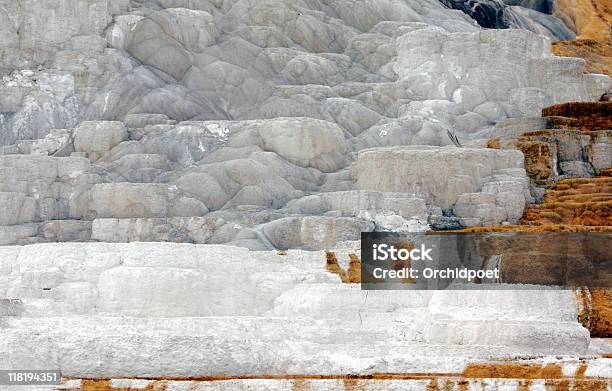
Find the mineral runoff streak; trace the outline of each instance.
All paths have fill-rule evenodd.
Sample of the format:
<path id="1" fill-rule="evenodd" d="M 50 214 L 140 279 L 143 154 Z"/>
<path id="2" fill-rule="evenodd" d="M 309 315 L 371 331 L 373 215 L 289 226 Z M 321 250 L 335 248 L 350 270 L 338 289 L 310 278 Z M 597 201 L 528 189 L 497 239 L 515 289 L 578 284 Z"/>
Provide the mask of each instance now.
<path id="1" fill-rule="evenodd" d="M 432 267 L 427 267 L 420 269 L 409 267 L 398 269 L 388 269 L 381 267 L 376 267 L 373 271 L 373 277 L 379 279 L 391 280 L 396 279 L 417 279 L 421 278 L 428 279 L 465 279 L 469 282 L 479 279 L 499 279 L 499 269 L 497 268 L 490 270 L 476 270 L 465 268 L 444 268 L 440 269 Z M 392 245 L 382 244 L 373 244 L 372 248 L 373 254 L 373 262 L 380 261 L 433 261 L 431 254 L 433 249 L 421 244 L 420 248 L 407 249 L 403 248 L 397 248 Z"/>

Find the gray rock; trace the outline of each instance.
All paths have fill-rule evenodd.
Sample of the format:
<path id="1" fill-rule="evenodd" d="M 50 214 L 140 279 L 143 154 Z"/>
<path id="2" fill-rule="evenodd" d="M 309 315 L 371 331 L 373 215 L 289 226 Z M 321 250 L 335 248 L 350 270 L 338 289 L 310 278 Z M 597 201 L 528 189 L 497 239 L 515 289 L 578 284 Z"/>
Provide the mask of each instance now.
<path id="1" fill-rule="evenodd" d="M 76 152 L 86 152 L 92 161 L 96 161 L 118 144 L 128 139 L 128 133 L 123 123 L 115 121 L 90 121 L 81 123 L 75 130 L 74 135 L 74 146 Z"/>
<path id="2" fill-rule="evenodd" d="M 186 196 L 175 186 L 160 184 L 110 183 L 106 184 L 97 184 L 92 187 L 89 207 L 92 215 L 97 218 L 129 218 L 148 217 L 152 218 L 171 217 L 181 217 L 202 216 L 208 212 L 206 206 L 197 200 Z"/>
<path id="3" fill-rule="evenodd" d="M 324 172 L 337 171 L 345 164 L 346 156 L 350 149 L 349 144 L 345 139 L 342 130 L 336 125 L 326 121 L 304 118 L 279 118 L 277 119 L 248 123 L 245 130 L 234 135 L 230 139 L 228 145 L 234 147 L 242 147 L 255 144 L 259 146 L 264 150 L 274 152 L 285 159 L 301 167 L 312 167 Z"/>
<path id="4" fill-rule="evenodd" d="M 41 229 L 42 236 L 46 241 L 55 242 L 86 242 L 90 240 L 92 235 L 92 224 L 90 221 L 72 220 L 57 220 L 55 221 L 49 221 L 42 224 Z"/>
<path id="5" fill-rule="evenodd" d="M 93 221 L 91 239 L 96 241 L 120 243 L 137 242 L 169 242 L 192 243 L 207 243 L 211 238 L 216 230 L 225 222 L 221 219 L 212 217 L 174 217 L 172 218 L 136 218 L 128 219 L 106 218 L 98 218 Z"/>
<path id="6" fill-rule="evenodd" d="M 369 232 L 374 230 L 374 224 L 359 219 L 351 218 L 340 218 L 318 217 L 313 216 L 311 217 L 290 217 L 273 221 L 267 224 L 262 227 L 263 232 L 271 243 L 277 248 L 281 249 L 296 248 L 311 249 L 329 249 L 339 242 L 359 239 L 361 232 Z"/>
<path id="7" fill-rule="evenodd" d="M 144 114 L 130 114 L 125 117 L 123 121 L 126 127 L 133 129 L 139 129 L 144 128 L 148 125 L 170 124 L 174 123 L 166 115 L 162 114 L 153 114 L 155 113 L 148 114 L 142 113 Z"/>
<path id="8" fill-rule="evenodd" d="M 331 225 L 334 217 L 361 218 L 375 229 L 415 229 L 456 224 L 460 217 L 438 213 L 438 208 L 461 210 L 464 221 L 481 223 L 477 206 L 491 209 L 481 217 L 488 221 L 513 221 L 530 197 L 520 154 L 463 147 L 463 151 L 433 150 L 418 146 L 402 153 L 385 152 L 372 161 L 357 154 L 369 148 L 414 145 L 451 145 L 447 130 L 453 131 L 464 146 L 483 147 L 495 136 L 514 138 L 524 130 L 537 130 L 541 124 L 519 118 L 538 114 L 542 106 L 569 100 L 592 99 L 611 87 L 608 76 L 584 74 L 583 60 L 551 56 L 547 39 L 523 29 L 554 35 L 561 31 L 552 18 L 518 10 L 512 12 L 521 29 L 481 30 L 470 17 L 436 2 L 379 0 L 357 4 L 354 0 L 329 2 L 276 0 L 269 4 L 253 0 L 231 1 L 161 0 L 157 1 L 31 0 L 1 3 L 0 15 L 0 191 L 21 194 L 19 199 L 35 209 L 34 216 L 5 212 L 5 222 L 17 223 L 11 243 L 63 240 L 88 240 L 90 218 L 120 219 L 97 230 L 102 237 L 123 240 L 141 239 L 239 244 L 254 248 L 271 247 L 256 227 L 281 219 L 326 216 L 325 225 Z M 598 173 L 609 163 L 606 139 L 600 139 L 588 151 L 581 140 L 560 140 L 560 161 L 589 161 Z M 191 224 L 209 209 L 223 222 L 211 229 Z M 461 195 L 486 192 L 495 196 L 493 203 L 477 203 L 478 195 L 456 205 Z M 20 228 L 36 220 L 37 232 Z M 320 243 L 312 234 L 304 234 L 306 243 Z M 331 235 L 344 238 L 330 226 Z"/>
<path id="9" fill-rule="evenodd" d="M 24 193 L 4 192 L 0 192 L 0 204 L 4 206 L 0 210 L 0 225 L 13 225 L 34 222 L 37 218 L 37 204 L 34 198 L 28 197 Z"/>
<path id="10" fill-rule="evenodd" d="M 72 142 L 72 132 L 67 129 L 52 129 L 44 138 L 35 140 L 25 140 L 16 142 L 21 154 L 26 154 L 64 156 L 68 156 L 74 149 Z"/>
<path id="11" fill-rule="evenodd" d="M 352 167 L 352 176 L 357 181 L 355 185 L 358 189 L 409 193 L 424 199 L 429 204 L 437 205 L 444 209 L 454 206 L 460 194 L 479 192 L 487 180 L 495 171 L 510 168 L 523 168 L 523 157 L 521 152 L 486 149 L 454 148 L 441 148 L 421 146 L 411 146 L 409 147 L 379 148 L 361 151 L 356 162 Z M 527 177 L 523 169 L 523 177 Z"/>
<path id="12" fill-rule="evenodd" d="M 587 162 L 581 161 L 566 161 L 559 163 L 560 175 L 567 177 L 582 178 L 595 176 L 595 172 L 591 164 Z"/>

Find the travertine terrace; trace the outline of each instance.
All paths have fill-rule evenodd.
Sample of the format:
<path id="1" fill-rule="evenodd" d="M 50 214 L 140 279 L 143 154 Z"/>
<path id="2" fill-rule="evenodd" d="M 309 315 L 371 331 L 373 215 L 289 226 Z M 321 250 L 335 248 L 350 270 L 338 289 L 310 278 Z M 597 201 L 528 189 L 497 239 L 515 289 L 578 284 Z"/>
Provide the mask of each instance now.
<path id="1" fill-rule="evenodd" d="M 423 232 L 431 230 L 609 232 L 612 145 L 610 139 L 610 79 L 605 30 L 610 21 L 604 2 L 579 3 L 575 10 L 565 1 L 491 0 L 0 0 L 0 369 L 61 369 L 63 384 L 42 390 L 327 390 L 612 389 L 609 293 L 550 289 L 483 291 L 362 291 L 359 286 L 361 232 Z M 550 43 L 577 38 L 600 40 L 593 44 L 557 43 L 555 56 Z M 2 391 L 17 391 L 23 388 L 0 385 Z"/>

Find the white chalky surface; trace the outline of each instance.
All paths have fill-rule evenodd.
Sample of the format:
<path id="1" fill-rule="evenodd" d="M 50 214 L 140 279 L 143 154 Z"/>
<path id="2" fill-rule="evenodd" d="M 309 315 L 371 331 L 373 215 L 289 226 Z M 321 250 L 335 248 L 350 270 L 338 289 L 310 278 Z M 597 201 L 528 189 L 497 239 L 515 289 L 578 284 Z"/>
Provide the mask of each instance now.
<path id="1" fill-rule="evenodd" d="M 589 333 L 576 320 L 576 304 L 572 291 L 361 291 L 358 285 L 341 284 L 338 276 L 325 272 L 325 252 L 289 251 L 285 257 L 274 252 L 252 252 L 237 247 L 159 243 L 110 244 L 102 243 L 2 247 L 0 297 L 15 299 L 0 319 L 0 368 L 60 368 L 66 377 L 162 377 L 299 375 L 365 373 L 461 373 L 468 362 L 531 356 L 589 355 Z M 590 369 L 606 376 L 604 361 Z M 348 257 L 341 250 L 339 258 Z"/>

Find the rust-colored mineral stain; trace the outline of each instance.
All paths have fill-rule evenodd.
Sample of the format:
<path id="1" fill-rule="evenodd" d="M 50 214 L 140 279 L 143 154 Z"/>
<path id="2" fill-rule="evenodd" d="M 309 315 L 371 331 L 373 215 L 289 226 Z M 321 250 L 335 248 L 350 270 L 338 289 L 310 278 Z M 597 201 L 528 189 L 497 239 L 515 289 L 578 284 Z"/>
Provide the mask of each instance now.
<path id="1" fill-rule="evenodd" d="M 529 380 L 520 380 L 518 384 L 518 391 L 529 391 L 529 389 L 531 385 L 531 381 Z"/>
<path id="2" fill-rule="evenodd" d="M 462 377 L 469 378 L 501 378 L 524 379 L 560 379 L 564 378 L 562 369 L 559 365 L 551 364 L 544 365 L 534 364 L 498 363 L 479 363 L 467 365 Z"/>
<path id="3" fill-rule="evenodd" d="M 588 364 L 583 362 L 581 362 L 574 376 L 577 379 L 583 379 L 586 371 L 588 367 Z"/>
<path id="4" fill-rule="evenodd" d="M 81 390 L 84 391 L 105 391 L 112 390 L 110 382 L 110 380 L 84 380 L 81 384 Z"/>
<path id="5" fill-rule="evenodd" d="M 586 72 L 591 73 L 602 73 L 612 77 L 612 41 L 606 40 L 582 39 L 576 39 L 578 40 L 560 41 L 552 43 L 552 51 L 556 56 L 571 57 L 576 57 L 583 58 L 587 63 Z"/>
<path id="6" fill-rule="evenodd" d="M 105 379 L 84 379 L 82 381 L 80 391 L 134 391 L 134 388 L 122 388 L 112 387 L 112 383 L 111 380 Z M 151 380 L 151 383 L 144 388 L 139 388 L 138 391 L 165 391 L 167 383 L 165 380 L 155 379 L 145 379 L 147 380 Z"/>
<path id="7" fill-rule="evenodd" d="M 397 380 L 409 381 L 414 380 L 427 381 L 426 390 L 431 391 L 449 391 L 454 390 L 467 391 L 469 387 L 469 382 L 481 379 L 518 379 L 518 391 L 528 391 L 534 379 L 545 380 L 545 385 L 548 390 L 570 390 L 601 391 L 606 390 L 610 381 L 597 379 L 586 379 L 575 376 L 568 378 L 563 377 L 561 366 L 550 364 L 546 365 L 534 364 L 500 363 L 482 363 L 469 365 L 463 374 L 453 373 L 419 373 L 405 374 L 381 373 L 365 375 L 290 375 L 233 377 L 223 376 L 198 378 L 144 379 L 153 381 L 143 391 L 165 391 L 167 381 L 177 381 L 194 382 L 192 387 L 197 387 L 197 383 L 204 383 L 233 380 L 291 380 L 292 391 L 306 391 L 312 389 L 311 381 L 324 380 L 337 380 L 342 382 L 345 390 L 352 391 L 361 391 L 366 389 L 370 381 Z M 112 388 L 110 379 L 83 379 L 80 391 L 134 391 L 126 388 Z M 577 375 L 581 372 L 579 368 Z"/>
<path id="8" fill-rule="evenodd" d="M 608 289 L 597 289 L 589 290 L 587 287 L 576 291 L 576 296 L 581 308 L 578 314 L 578 319 L 582 325 L 590 331 L 591 337 L 598 338 L 612 338 L 612 290 Z"/>
<path id="9" fill-rule="evenodd" d="M 612 121 L 609 117 L 612 112 L 612 102 L 567 102 L 547 107 L 542 110 L 542 116 L 545 117 L 554 116 L 572 118 L 589 118 L 593 116 L 600 116 L 604 117 L 606 121 Z"/>
<path id="10" fill-rule="evenodd" d="M 343 382 L 344 390 L 347 391 L 363 391 L 365 390 L 365 386 L 364 384 L 360 384 L 359 379 L 353 378 L 345 378 L 341 381 Z"/>
<path id="11" fill-rule="evenodd" d="M 349 254 L 350 259 L 348 273 L 348 278 L 350 283 L 361 283 L 361 261 L 356 254 Z"/>
<path id="12" fill-rule="evenodd" d="M 467 380 L 462 380 L 457 383 L 457 384 L 460 391 L 468 391 L 469 387 L 469 384 Z M 451 389 L 452 391 L 452 388 Z"/>
<path id="13" fill-rule="evenodd" d="M 562 224 L 544 224 L 540 225 L 519 225 L 497 226 L 472 227 L 459 230 L 447 231 L 437 231 L 440 232 L 456 232 L 475 233 L 494 232 L 509 233 L 532 232 L 612 232 L 612 227 L 604 226 L 586 226 Z"/>
<path id="14" fill-rule="evenodd" d="M 427 385 L 426 388 L 427 391 L 440 391 L 440 389 L 438 385 L 438 379 L 430 379 L 430 380 Z"/>
<path id="15" fill-rule="evenodd" d="M 586 379 L 582 380 L 578 379 L 579 380 L 570 380 L 568 383 L 568 387 L 564 390 L 581 391 L 607 391 L 609 382 L 606 380 L 602 380 Z M 551 383 L 551 389 L 561 389 L 559 388 L 552 388 L 554 383 Z"/>
<path id="16" fill-rule="evenodd" d="M 348 270 L 346 270 L 340 266 L 337 257 L 335 253 L 327 250 L 326 255 L 326 270 L 331 273 L 339 275 L 343 283 L 361 283 L 361 262 L 357 255 L 353 254 L 349 254 L 349 258 L 350 258 Z"/>
<path id="17" fill-rule="evenodd" d="M 555 182 L 546 192 L 543 203 L 529 205 L 520 221 L 520 225 L 539 226 L 579 226 L 602 227 L 602 231 L 610 231 L 612 224 L 612 177 L 595 177 L 592 178 L 562 179 Z"/>
<path id="18" fill-rule="evenodd" d="M 570 387 L 570 380 L 555 380 L 557 381 L 550 380 L 546 380 L 544 384 L 547 391 L 569 391 Z"/>
<path id="19" fill-rule="evenodd" d="M 326 270 L 330 273 L 339 275 L 343 283 L 348 283 L 348 277 L 346 272 L 339 264 L 335 253 L 327 250 L 326 255 Z"/>
<path id="20" fill-rule="evenodd" d="M 108 391 L 112 390 L 115 391 L 111 388 L 111 384 L 110 380 L 84 380 L 82 381 L 81 390 L 84 391 Z"/>
<path id="21" fill-rule="evenodd" d="M 496 139 L 492 139 L 487 142 L 487 148 L 494 149 L 501 149 L 501 142 L 499 138 L 494 138 Z"/>
<path id="22" fill-rule="evenodd" d="M 612 338 L 612 290 L 608 289 L 600 289 L 591 291 L 592 305 L 592 312 L 590 322 L 591 337 L 608 338 Z"/>
<path id="23" fill-rule="evenodd" d="M 292 391 L 306 391 L 310 390 L 310 389 L 309 385 L 305 379 L 297 379 L 292 381 Z"/>

